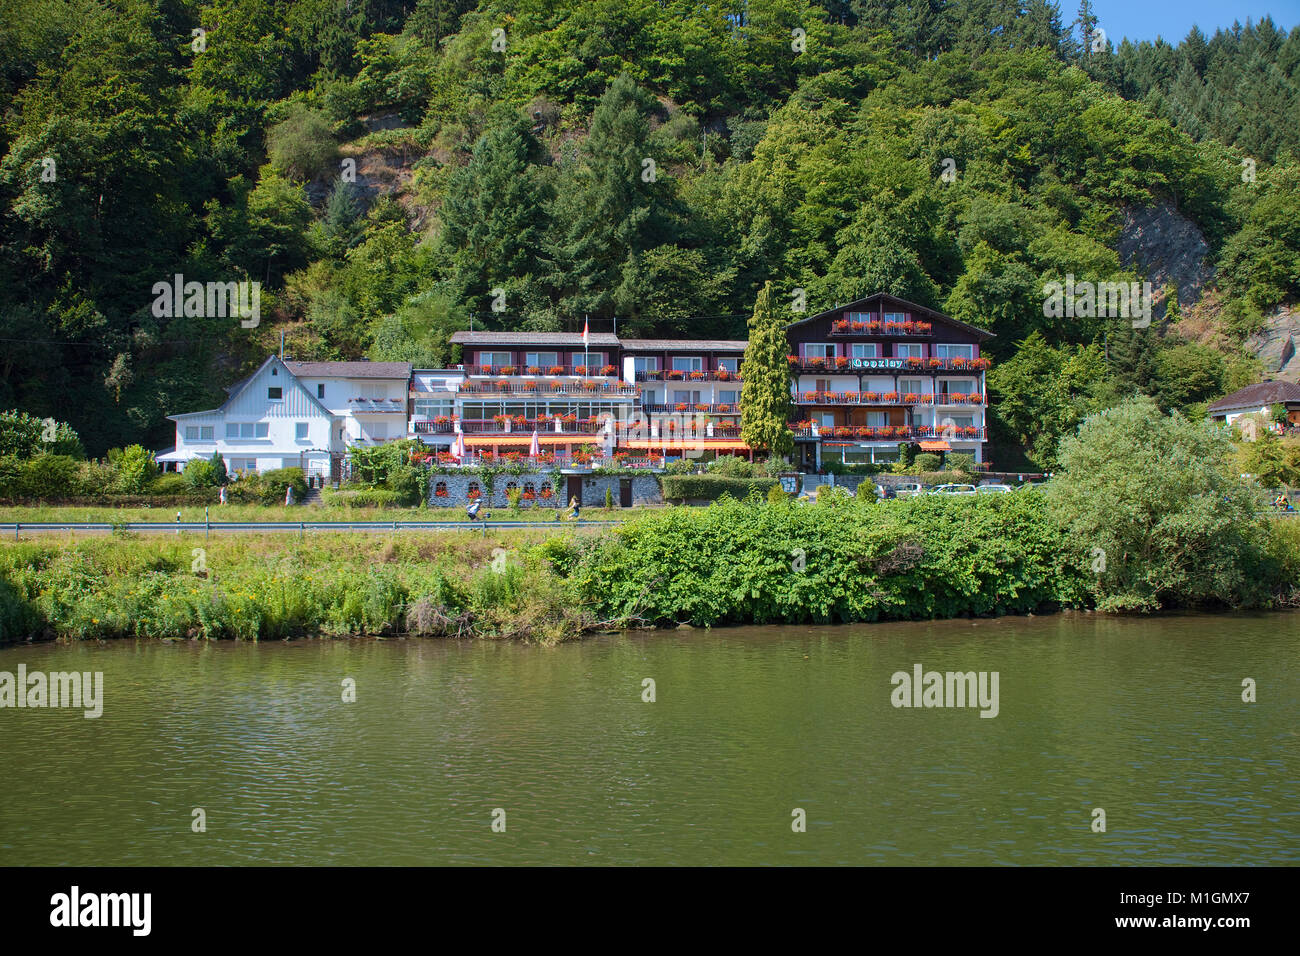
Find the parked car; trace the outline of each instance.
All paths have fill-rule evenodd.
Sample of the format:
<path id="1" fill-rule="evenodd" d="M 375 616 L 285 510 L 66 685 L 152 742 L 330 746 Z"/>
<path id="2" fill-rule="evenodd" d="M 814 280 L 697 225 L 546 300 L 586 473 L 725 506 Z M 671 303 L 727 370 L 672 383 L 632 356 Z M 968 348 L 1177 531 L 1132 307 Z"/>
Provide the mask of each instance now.
<path id="1" fill-rule="evenodd" d="M 875 487 L 875 491 L 878 498 L 884 500 L 895 498 L 897 497 L 897 493 L 893 487 L 877 484 Z"/>
<path id="2" fill-rule="evenodd" d="M 925 489 L 921 483 L 909 482 L 907 483 L 901 483 L 894 486 L 896 495 L 902 497 L 917 495 L 923 493 Z"/>
<path id="3" fill-rule="evenodd" d="M 934 488 L 931 493 L 935 494 L 958 495 L 972 495 L 976 494 L 976 489 L 974 485 L 968 484 L 945 484 Z"/>
<path id="4" fill-rule="evenodd" d="M 998 493 L 1010 493 L 1014 489 L 1009 485 L 997 483 L 985 483 L 977 487 L 976 491 L 981 494 Z"/>

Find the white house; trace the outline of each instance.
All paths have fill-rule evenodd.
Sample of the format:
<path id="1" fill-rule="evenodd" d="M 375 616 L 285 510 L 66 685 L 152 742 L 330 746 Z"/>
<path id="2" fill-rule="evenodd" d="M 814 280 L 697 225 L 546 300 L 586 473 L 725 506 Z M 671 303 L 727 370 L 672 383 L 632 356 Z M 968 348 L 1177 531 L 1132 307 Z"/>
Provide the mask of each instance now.
<path id="1" fill-rule="evenodd" d="M 229 472 L 258 473 L 284 467 L 301 467 L 309 478 L 320 482 L 339 479 L 343 457 L 351 445 L 381 444 L 407 435 L 407 389 L 412 367 L 407 363 L 335 362 L 295 362 L 271 356 L 248 378 L 229 388 L 229 398 L 218 409 L 168 416 L 176 422 L 176 447 L 156 457 L 165 468 L 182 469 L 187 461 L 219 452 Z"/>

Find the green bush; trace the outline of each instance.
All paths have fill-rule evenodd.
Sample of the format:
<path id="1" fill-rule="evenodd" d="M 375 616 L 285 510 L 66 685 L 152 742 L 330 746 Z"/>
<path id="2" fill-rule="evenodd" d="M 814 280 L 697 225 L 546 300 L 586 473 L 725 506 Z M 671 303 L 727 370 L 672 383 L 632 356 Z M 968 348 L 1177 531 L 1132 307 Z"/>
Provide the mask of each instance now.
<path id="1" fill-rule="evenodd" d="M 605 490 L 605 500 L 604 504 L 605 510 L 612 510 L 613 506 L 613 498 L 612 491 L 608 486 Z"/>
<path id="2" fill-rule="evenodd" d="M 192 489 L 215 487 L 219 485 L 223 476 L 211 459 L 193 459 L 186 464 L 183 473 L 183 481 Z"/>
<path id="3" fill-rule="evenodd" d="M 329 507 L 375 507 L 380 508 L 397 507 L 399 503 L 397 493 L 388 489 L 378 488 L 349 486 L 336 490 L 328 487 L 322 491 L 322 502 Z"/>
<path id="4" fill-rule="evenodd" d="M 303 470 L 297 466 L 266 471 L 261 474 L 262 493 L 261 498 L 263 504 L 273 505 L 284 503 L 286 487 L 292 487 L 295 502 L 301 501 L 308 491 L 306 480 Z"/>
<path id="5" fill-rule="evenodd" d="M 969 476 L 975 474 L 975 459 L 973 454 L 965 453 L 946 453 L 944 464 L 948 470 L 956 472 Z"/>
<path id="6" fill-rule="evenodd" d="M 427 474 L 423 469 L 407 464 L 401 464 L 394 467 L 389 471 L 385 486 L 396 495 L 396 502 L 404 506 L 414 506 L 426 499 Z"/>
<path id="7" fill-rule="evenodd" d="M 188 474 L 165 473 L 156 477 L 149 483 L 148 490 L 149 495 L 168 496 L 184 495 L 189 492 L 210 486 L 198 486 L 191 484 Z"/>
<path id="8" fill-rule="evenodd" d="M 127 447 L 115 456 L 116 486 L 115 490 L 128 494 L 140 494 L 144 492 L 148 484 L 158 473 L 154 453 L 137 444 Z"/>
<path id="9" fill-rule="evenodd" d="M 868 480 L 864 480 L 858 484 L 855 494 L 858 501 L 875 503 L 878 498 L 874 483 Z"/>
<path id="10" fill-rule="evenodd" d="M 754 494 L 764 498 L 773 486 L 779 487 L 779 480 L 774 478 L 734 478 L 716 475 L 665 475 L 660 478 L 664 499 L 672 501 L 699 500 L 715 500 L 725 494 L 737 499 L 743 500 Z"/>
<path id="11" fill-rule="evenodd" d="M 789 500 L 789 496 L 785 491 L 783 487 L 778 483 L 769 488 L 767 495 L 767 501 L 769 505 L 777 506 L 787 504 Z"/>
<path id="12" fill-rule="evenodd" d="M 939 470 L 941 465 L 941 457 L 933 453 L 924 452 L 915 455 L 912 464 L 914 470 L 920 472 L 934 472 Z"/>
<path id="13" fill-rule="evenodd" d="M 756 475 L 756 467 L 746 459 L 733 455 L 725 455 L 717 458 L 706 466 L 707 473 L 736 478 L 750 478 Z"/>

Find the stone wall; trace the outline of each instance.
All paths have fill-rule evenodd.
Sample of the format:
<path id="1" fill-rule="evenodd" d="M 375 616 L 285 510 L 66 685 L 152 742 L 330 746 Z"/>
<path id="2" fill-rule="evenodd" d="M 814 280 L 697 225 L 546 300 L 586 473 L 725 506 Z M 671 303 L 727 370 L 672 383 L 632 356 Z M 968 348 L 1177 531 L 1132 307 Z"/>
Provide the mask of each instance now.
<path id="1" fill-rule="evenodd" d="M 486 492 L 482 477 L 474 474 L 435 474 L 430 476 L 428 493 L 430 507 L 466 507 L 471 489 L 477 487 L 485 508 L 508 508 L 507 490 L 512 483 L 523 493 L 530 485 L 537 499 L 520 501 L 520 507 L 567 508 L 570 498 L 570 479 L 582 479 L 581 504 L 587 508 L 604 506 L 606 489 L 610 492 L 615 508 L 620 504 L 620 481 L 631 480 L 632 505 L 655 505 L 663 503 L 658 478 L 654 474 L 614 475 L 584 475 L 560 473 L 558 489 L 553 486 L 554 472 L 514 475 L 499 474 L 495 476 L 493 493 L 489 496 Z M 548 485 L 552 493 L 549 499 L 540 496 Z M 445 491 L 445 497 L 438 491 Z"/>

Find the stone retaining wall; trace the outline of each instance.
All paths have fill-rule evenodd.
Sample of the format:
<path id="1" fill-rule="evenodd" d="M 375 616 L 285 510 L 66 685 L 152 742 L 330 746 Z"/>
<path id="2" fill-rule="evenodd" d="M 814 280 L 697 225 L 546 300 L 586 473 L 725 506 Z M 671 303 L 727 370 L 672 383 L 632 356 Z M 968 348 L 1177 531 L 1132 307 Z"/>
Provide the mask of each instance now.
<path id="1" fill-rule="evenodd" d="M 548 472 L 517 475 L 495 475 L 493 494 L 488 496 L 482 476 L 471 474 L 435 474 L 430 476 L 428 493 L 430 507 L 464 507 L 470 502 L 470 491 L 476 488 L 485 507 L 501 508 L 508 507 L 507 491 L 512 484 L 522 492 L 530 486 L 537 497 L 533 500 L 520 500 L 520 507 L 567 508 L 571 496 L 569 479 L 580 479 L 582 483 L 581 503 L 583 507 L 603 507 L 607 488 L 616 508 L 620 505 L 621 481 L 631 481 L 632 505 L 655 505 L 663 503 L 658 478 L 652 474 L 612 475 L 585 475 L 560 473 L 558 488 L 554 486 L 555 474 Z M 541 497 L 548 487 L 552 495 L 548 498 Z"/>

